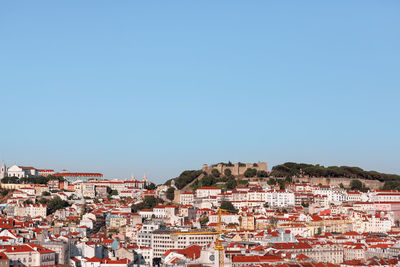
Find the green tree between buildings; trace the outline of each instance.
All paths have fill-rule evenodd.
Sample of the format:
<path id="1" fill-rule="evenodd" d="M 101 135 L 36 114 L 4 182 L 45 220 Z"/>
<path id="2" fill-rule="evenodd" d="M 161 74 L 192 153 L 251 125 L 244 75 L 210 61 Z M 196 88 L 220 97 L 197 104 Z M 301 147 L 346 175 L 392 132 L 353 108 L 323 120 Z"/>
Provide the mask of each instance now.
<path id="1" fill-rule="evenodd" d="M 169 187 L 166 192 L 166 198 L 172 201 L 174 199 L 174 195 L 175 189 L 173 187 Z"/>
<path id="2" fill-rule="evenodd" d="M 70 204 L 66 201 L 62 200 L 58 195 L 50 200 L 45 200 L 43 204 L 47 204 L 48 212 L 48 214 L 51 214 L 55 212 L 56 210 L 64 208 L 70 206 Z"/>
<path id="3" fill-rule="evenodd" d="M 226 183 L 226 185 L 228 190 L 232 190 L 236 188 L 237 187 L 237 183 L 234 177 L 230 178 L 229 179 Z"/>
<path id="4" fill-rule="evenodd" d="M 209 218 L 206 216 L 207 217 L 202 217 L 199 221 L 201 225 L 204 225 L 208 223 L 209 222 Z"/>
<path id="5" fill-rule="evenodd" d="M 237 211 L 233 205 L 230 201 L 222 201 L 221 204 L 220 208 L 223 209 L 230 211 L 228 212 L 233 212 L 233 213 L 237 212 Z"/>
<path id="6" fill-rule="evenodd" d="M 153 183 L 149 183 L 151 184 L 147 184 L 144 188 L 147 190 L 152 190 L 156 189 L 156 185 Z"/>
<path id="7" fill-rule="evenodd" d="M 153 196 L 145 196 L 145 198 L 143 202 L 137 204 L 133 204 L 131 207 L 132 212 L 136 213 L 137 212 L 140 210 L 145 209 L 152 209 L 158 204 L 162 202 L 162 200 L 158 199 L 157 199 Z"/>

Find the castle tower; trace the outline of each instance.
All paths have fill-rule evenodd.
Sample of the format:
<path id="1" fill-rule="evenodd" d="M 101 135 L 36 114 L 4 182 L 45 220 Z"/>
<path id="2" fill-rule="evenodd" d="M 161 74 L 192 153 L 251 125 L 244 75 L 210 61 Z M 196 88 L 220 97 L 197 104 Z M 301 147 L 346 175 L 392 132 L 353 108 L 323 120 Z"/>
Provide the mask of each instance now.
<path id="1" fill-rule="evenodd" d="M 131 179 L 133 181 L 137 180 L 135 179 L 134 172 L 132 172 Z"/>
<path id="2" fill-rule="evenodd" d="M 143 181 L 146 182 L 147 182 L 147 177 L 145 172 L 144 174 Z"/>
<path id="3" fill-rule="evenodd" d="M 7 169 L 5 164 L 3 160 L 2 163 L 0 171 L 0 179 L 1 179 L 7 176 Z"/>

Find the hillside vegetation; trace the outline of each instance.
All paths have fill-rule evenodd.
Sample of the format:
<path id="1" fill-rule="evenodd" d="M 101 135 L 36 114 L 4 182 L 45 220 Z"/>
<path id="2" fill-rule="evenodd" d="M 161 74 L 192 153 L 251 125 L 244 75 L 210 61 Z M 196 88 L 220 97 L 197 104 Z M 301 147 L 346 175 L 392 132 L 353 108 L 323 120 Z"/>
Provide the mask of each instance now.
<path id="1" fill-rule="evenodd" d="M 176 186 L 179 190 L 183 188 L 187 185 L 193 182 L 191 186 L 193 190 L 203 186 L 222 186 L 226 189 L 234 189 L 238 184 L 246 185 L 248 181 L 240 178 L 257 178 L 261 179 L 269 177 L 280 178 L 308 176 L 313 177 L 340 178 L 376 180 L 378 180 L 384 183 L 383 189 L 396 189 L 400 190 L 400 175 L 382 173 L 375 171 L 366 171 L 359 167 L 343 166 L 330 166 L 326 167 L 318 164 L 317 165 L 302 163 L 286 162 L 286 163 L 274 166 L 270 174 L 264 171 L 258 171 L 252 168 L 248 168 L 244 174 L 244 177 L 234 177 L 229 170 L 225 170 L 225 173 L 219 173 L 217 169 L 213 169 L 210 174 L 204 173 L 200 170 L 187 170 L 181 173 L 178 177 L 168 180 L 165 184 L 170 185 L 172 180 L 174 180 Z M 270 179 L 272 183 L 281 180 Z M 203 177 L 199 177 L 202 173 Z"/>
<path id="2" fill-rule="evenodd" d="M 195 180 L 203 172 L 200 170 L 185 170 L 187 171 L 183 171 L 178 177 L 170 179 L 171 180 L 166 181 L 165 185 L 170 185 L 173 179 L 175 181 L 175 185 L 179 190 L 186 186 L 188 184 Z"/>
<path id="3" fill-rule="evenodd" d="M 256 169 L 252 168 L 247 168 L 244 174 L 241 178 L 244 176 L 245 179 L 238 179 L 241 177 L 235 177 L 232 173 L 230 169 L 225 169 L 224 173 L 220 173 L 217 169 L 212 169 L 211 173 L 207 174 L 201 170 L 187 170 L 181 173 L 178 177 L 169 180 L 164 184 L 170 185 L 173 179 L 176 187 L 180 190 L 191 183 L 190 187 L 192 191 L 204 186 L 217 186 L 226 189 L 230 190 L 236 188 L 237 185 L 247 185 L 248 183 L 247 178 L 256 178 L 262 179 L 268 177 L 268 172 L 261 170 L 257 171 Z"/>
<path id="4" fill-rule="evenodd" d="M 392 174 L 387 174 L 374 171 L 366 171 L 361 168 L 357 167 L 343 166 L 333 166 L 325 167 L 321 165 L 315 165 L 309 164 L 288 162 L 283 164 L 274 166 L 270 175 L 274 177 L 296 177 L 300 176 L 323 177 L 333 178 L 337 177 L 354 178 L 364 179 L 371 180 L 378 180 L 385 183 L 383 189 L 400 189 L 400 175 Z"/>
<path id="5" fill-rule="evenodd" d="M 335 177 L 358 178 L 373 180 L 385 181 L 392 180 L 396 180 L 400 179 L 400 175 L 379 173 L 375 171 L 366 171 L 358 167 L 342 166 L 332 166 L 326 167 L 319 165 L 315 165 L 309 164 L 288 162 L 283 164 L 274 166 L 272 169 L 271 176 L 278 177 L 298 176 L 303 175 L 314 177 Z"/>

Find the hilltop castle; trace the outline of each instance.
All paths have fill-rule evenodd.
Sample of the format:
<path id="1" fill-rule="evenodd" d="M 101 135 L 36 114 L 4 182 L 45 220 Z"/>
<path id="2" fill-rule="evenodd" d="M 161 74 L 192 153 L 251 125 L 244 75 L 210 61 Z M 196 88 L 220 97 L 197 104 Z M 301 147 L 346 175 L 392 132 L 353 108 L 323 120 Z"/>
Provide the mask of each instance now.
<path id="1" fill-rule="evenodd" d="M 209 166 L 208 164 L 203 164 L 202 168 L 202 172 L 203 171 L 207 173 L 211 173 L 212 169 L 217 169 L 220 173 L 224 173 L 225 169 L 230 169 L 232 173 L 232 175 L 236 176 L 240 176 L 245 174 L 244 173 L 248 168 L 252 168 L 257 170 L 258 171 L 267 171 L 267 162 L 247 163 L 243 163 L 239 162 L 234 164 L 229 162 L 230 163 L 220 163 L 213 165 Z"/>

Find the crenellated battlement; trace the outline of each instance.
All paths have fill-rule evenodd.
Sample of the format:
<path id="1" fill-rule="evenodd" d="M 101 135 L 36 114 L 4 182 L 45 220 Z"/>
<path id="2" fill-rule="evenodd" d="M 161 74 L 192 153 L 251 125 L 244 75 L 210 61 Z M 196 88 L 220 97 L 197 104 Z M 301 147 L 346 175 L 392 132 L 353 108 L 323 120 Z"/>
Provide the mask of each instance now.
<path id="1" fill-rule="evenodd" d="M 223 162 L 209 166 L 208 164 L 203 164 L 202 168 L 202 172 L 203 171 L 207 173 L 211 173 L 212 169 L 216 169 L 221 173 L 223 174 L 226 169 L 230 169 L 232 173 L 232 175 L 236 176 L 240 176 L 245 174 L 244 173 L 248 168 L 252 168 L 257 170 L 258 171 L 267 171 L 267 162 L 247 163 L 240 163 L 242 162 L 234 163 L 221 163 Z"/>

